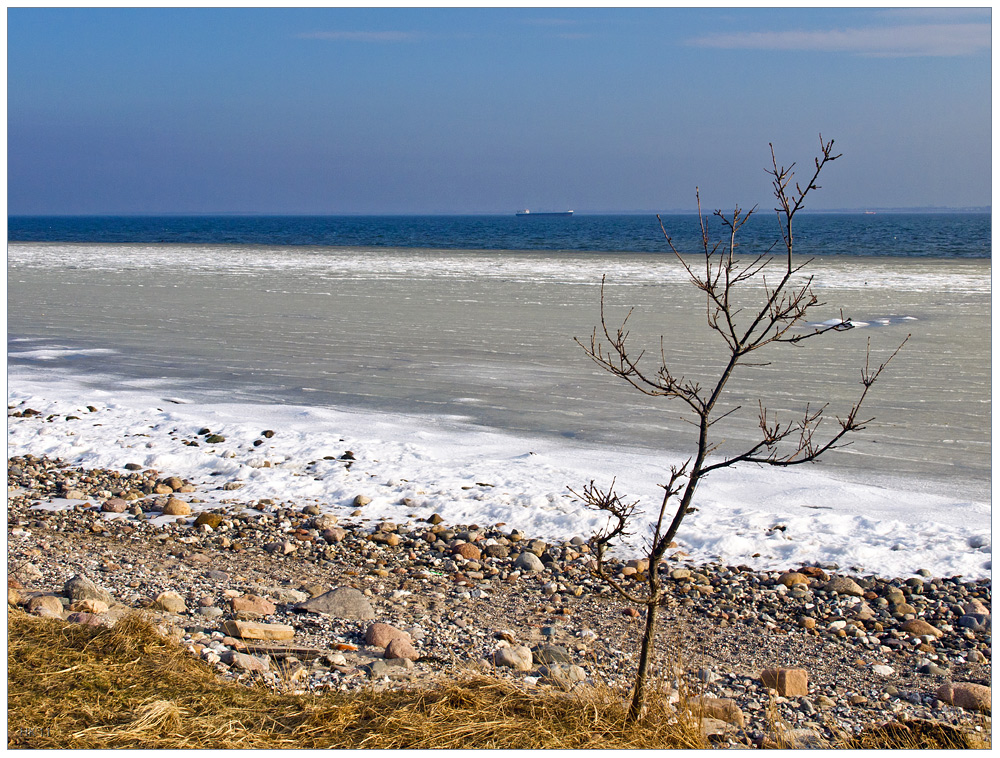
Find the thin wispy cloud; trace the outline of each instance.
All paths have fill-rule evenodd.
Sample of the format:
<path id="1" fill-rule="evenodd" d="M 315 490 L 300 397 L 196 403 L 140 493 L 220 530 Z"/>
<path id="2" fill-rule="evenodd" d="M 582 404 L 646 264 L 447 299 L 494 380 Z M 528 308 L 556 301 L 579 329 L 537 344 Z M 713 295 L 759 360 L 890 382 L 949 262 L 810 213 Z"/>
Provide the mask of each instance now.
<path id="1" fill-rule="evenodd" d="M 706 35 L 689 41 L 692 46 L 726 49 L 844 52 L 873 57 L 961 56 L 989 50 L 991 45 L 991 28 L 989 23 L 968 23 L 964 24 L 920 24 L 813 31 L 799 30 L 772 32 L 744 32 Z"/>
<path id="2" fill-rule="evenodd" d="M 977 19 L 988 23 L 991 18 L 991 7 L 968 7 L 964 8 L 942 7 L 911 7 L 909 8 L 888 8 L 872 12 L 881 17 L 899 19 L 922 19 L 925 23 L 932 21 L 943 23 L 952 23 L 967 22 L 971 19 Z"/>
<path id="3" fill-rule="evenodd" d="M 411 41 L 419 39 L 421 35 L 415 32 L 385 30 L 387 31 L 321 31 L 304 33 L 297 36 L 302 39 L 311 39 L 373 43 L 389 43 Z"/>

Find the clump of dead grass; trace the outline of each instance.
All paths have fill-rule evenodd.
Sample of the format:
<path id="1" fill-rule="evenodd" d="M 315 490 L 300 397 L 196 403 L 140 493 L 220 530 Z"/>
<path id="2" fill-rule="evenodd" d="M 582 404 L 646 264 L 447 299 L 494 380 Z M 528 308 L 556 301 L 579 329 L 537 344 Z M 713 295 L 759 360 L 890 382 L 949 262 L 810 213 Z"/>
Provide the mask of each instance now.
<path id="1" fill-rule="evenodd" d="M 126 617 L 110 630 L 37 618 L 8 609 L 8 747 L 56 749 L 148 748 L 329 748 L 513 749 L 707 748 L 696 722 L 680 717 L 663 698 L 651 697 L 649 712 L 638 725 L 625 724 L 625 705 L 617 694 L 597 688 L 584 692 L 532 691 L 495 677 L 471 674 L 435 686 L 396 691 L 301 695 L 276 693 L 260 687 L 246 687 L 222 681 L 210 667 L 159 636 L 152 625 L 138 615 Z"/>
<path id="2" fill-rule="evenodd" d="M 141 615 L 125 616 L 114 628 L 92 627 L 39 618 L 8 608 L 8 747 L 54 749 L 150 748 L 249 749 L 315 748 L 422 749 L 668 749 L 709 747 L 695 720 L 670 705 L 665 693 L 653 692 L 640 723 L 626 725 L 626 705 L 620 694 L 603 687 L 571 692 L 528 690 L 504 679 L 468 673 L 440 685 L 397 691 L 294 695 L 222 681 L 210 667 L 159 635 Z M 931 721 L 896 722 L 867 730 L 835 747 L 855 749 L 989 748 L 990 722 L 984 717 L 982 735 Z"/>
<path id="3" fill-rule="evenodd" d="M 859 736 L 844 743 L 842 749 L 893 749 L 906 750 L 929 749 L 989 749 L 991 745 L 989 723 L 985 724 L 986 728 L 982 734 L 975 733 L 943 723 L 926 720 L 912 719 L 912 720 L 892 722 L 865 730 Z"/>

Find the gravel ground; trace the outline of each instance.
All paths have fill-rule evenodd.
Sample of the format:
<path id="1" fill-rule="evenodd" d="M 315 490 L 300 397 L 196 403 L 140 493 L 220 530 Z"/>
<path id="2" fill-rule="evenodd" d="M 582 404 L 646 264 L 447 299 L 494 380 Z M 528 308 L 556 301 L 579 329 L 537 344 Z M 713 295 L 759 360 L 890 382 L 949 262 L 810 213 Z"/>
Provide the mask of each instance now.
<path id="1" fill-rule="evenodd" d="M 456 525 L 415 520 L 393 524 L 365 519 L 363 501 L 349 518 L 336 519 L 311 506 L 231 498 L 211 512 L 200 509 L 198 488 L 160 471 L 81 471 L 54 459 L 12 456 L 8 464 L 8 599 L 42 615 L 52 613 L 87 623 L 111 623 L 129 609 L 144 608 L 165 631 L 228 678 L 252 685 L 307 691 L 409 686 L 456 675 L 457 669 L 489 670 L 532 687 L 582 687 L 605 684 L 627 695 L 644 618 L 588 572 L 592 559 L 582 539 L 550 544 L 496 525 Z M 894 718 L 930 719 L 989 733 L 989 717 L 941 702 L 935 695 L 945 682 L 991 683 L 991 583 L 928 576 L 905 579 L 847 575 L 830 563 L 771 573 L 715 564 L 688 565 L 681 546 L 661 568 L 670 592 L 659 624 L 658 671 L 668 686 L 710 698 L 728 699 L 735 707 L 707 725 L 719 745 L 760 745 L 772 736 L 774 718 L 792 728 L 800 744 L 819 744 Z M 368 619 L 307 612 L 295 606 L 339 587 L 354 587 L 372 608 Z M 295 636 L 286 642 L 241 641 L 221 631 L 223 623 L 236 619 L 291 626 Z M 366 632 L 374 621 L 408 633 L 415 654 L 390 660 L 381 646 L 366 643 Z M 808 673 L 808 694 L 782 696 L 760 681 L 764 668 L 800 668 Z M 111 595 L 107 608 L 67 597 L 66 581 L 83 575 Z M 499 649 L 532 648 L 525 671 L 494 664 Z M 636 559 L 611 566 L 622 582 L 642 581 L 646 565 Z M 33 599 L 46 594 L 57 596 L 58 611 L 41 610 L 53 602 Z"/>

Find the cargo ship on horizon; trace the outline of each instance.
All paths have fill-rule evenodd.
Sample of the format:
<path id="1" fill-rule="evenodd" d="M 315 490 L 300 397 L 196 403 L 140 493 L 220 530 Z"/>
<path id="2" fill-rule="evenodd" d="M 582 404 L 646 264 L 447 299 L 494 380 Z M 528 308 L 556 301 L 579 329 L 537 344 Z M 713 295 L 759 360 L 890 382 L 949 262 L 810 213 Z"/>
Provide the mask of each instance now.
<path id="1" fill-rule="evenodd" d="M 525 209 L 516 211 L 515 216 L 572 216 L 574 212 L 573 210 L 550 212 L 533 212 L 528 209 Z"/>

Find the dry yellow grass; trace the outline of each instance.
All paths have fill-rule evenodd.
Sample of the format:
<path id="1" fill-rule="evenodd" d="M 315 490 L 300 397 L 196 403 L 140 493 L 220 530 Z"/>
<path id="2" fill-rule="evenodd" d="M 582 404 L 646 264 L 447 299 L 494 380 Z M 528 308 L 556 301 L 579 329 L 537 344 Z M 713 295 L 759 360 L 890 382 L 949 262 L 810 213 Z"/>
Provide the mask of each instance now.
<path id="1" fill-rule="evenodd" d="M 438 686 L 396 691 L 294 695 L 225 682 L 206 664 L 159 636 L 152 625 L 138 614 L 126 617 L 110 630 L 33 617 L 13 608 L 8 608 L 8 747 L 54 749 L 148 748 L 287 749 L 291 748 L 446 749 L 669 749 L 710 747 L 695 721 L 682 716 L 653 692 L 647 714 L 637 725 L 625 725 L 626 703 L 611 690 L 595 688 L 582 695 L 524 689 L 506 680 L 470 673 Z M 941 724 L 912 721 L 871 730 L 839 748 L 955 748 L 988 747 L 988 740 Z"/>
<path id="2" fill-rule="evenodd" d="M 441 686 L 403 691 L 293 695 L 225 683 L 206 665 L 160 637 L 149 623 L 137 616 L 126 617 L 112 629 L 92 628 L 36 618 L 11 608 L 8 618 L 8 723 L 10 747 L 90 749 L 105 748 L 564 748 L 695 748 L 708 746 L 694 722 L 679 720 L 675 712 L 654 699 L 649 716 L 640 724 L 626 728 L 622 699 L 598 690 L 581 697 L 558 692 L 532 692 L 497 678 L 471 674 Z"/>

